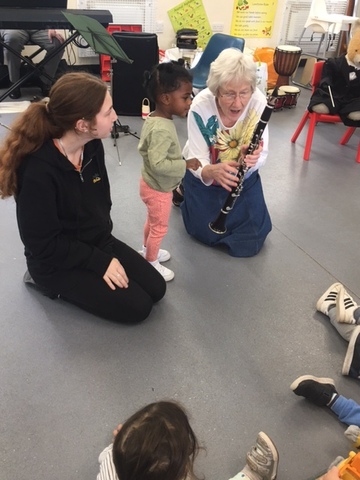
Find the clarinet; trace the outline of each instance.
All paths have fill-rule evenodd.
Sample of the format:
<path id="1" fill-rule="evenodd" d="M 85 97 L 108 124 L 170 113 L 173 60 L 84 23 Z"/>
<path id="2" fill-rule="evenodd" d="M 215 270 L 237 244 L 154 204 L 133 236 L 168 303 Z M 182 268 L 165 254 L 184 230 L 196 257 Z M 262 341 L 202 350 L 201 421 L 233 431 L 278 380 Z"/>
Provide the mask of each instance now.
<path id="1" fill-rule="evenodd" d="M 227 231 L 226 224 L 227 215 L 231 212 L 238 197 L 240 196 L 243 186 L 245 175 L 249 168 L 244 161 L 244 157 L 241 157 L 239 163 L 240 163 L 236 177 L 239 180 L 237 186 L 232 188 L 221 209 L 218 216 L 214 221 L 209 223 L 209 227 L 215 234 L 223 234 Z M 268 98 L 266 107 L 265 107 L 253 133 L 250 143 L 245 155 L 252 154 L 259 146 L 263 133 L 273 111 L 277 100 L 278 89 L 276 87 Z"/>

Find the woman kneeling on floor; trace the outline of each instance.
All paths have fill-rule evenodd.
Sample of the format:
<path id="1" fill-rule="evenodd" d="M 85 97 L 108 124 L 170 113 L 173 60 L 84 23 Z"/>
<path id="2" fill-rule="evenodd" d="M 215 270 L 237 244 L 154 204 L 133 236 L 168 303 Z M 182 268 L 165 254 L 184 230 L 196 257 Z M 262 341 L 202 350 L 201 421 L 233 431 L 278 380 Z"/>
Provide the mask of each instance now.
<path id="1" fill-rule="evenodd" d="M 216 219 L 231 189 L 237 185 L 238 160 L 240 155 L 245 153 L 260 117 L 267 104 L 265 96 L 256 87 L 256 65 L 251 57 L 243 54 L 239 49 L 230 48 L 222 51 L 211 65 L 207 83 L 208 87 L 195 96 L 188 117 L 188 140 L 183 151 L 184 158 L 197 158 L 202 163 L 202 168 L 187 171 L 183 182 L 184 192 L 184 200 L 181 204 L 181 190 L 174 191 L 173 203 L 181 205 L 183 219 L 187 232 L 203 243 L 212 246 L 222 244 L 228 247 L 230 255 L 238 257 L 246 257 L 256 255 L 262 247 L 272 227 L 270 218 L 265 202 L 260 177 L 258 170 L 265 163 L 268 147 L 268 128 L 266 127 L 263 136 L 263 144 L 251 154 L 245 156 L 245 162 L 249 169 L 246 173 L 242 191 L 232 210 L 227 216 L 226 233 L 222 234 L 213 233 L 208 224 Z"/>
<path id="2" fill-rule="evenodd" d="M 31 104 L 25 112 L 17 118 L 0 149 L 0 193 L 2 198 L 14 196 L 16 201 L 19 232 L 24 245 L 28 270 L 23 280 L 34 285 L 53 298 L 59 297 L 104 318 L 121 322 L 134 323 L 144 320 L 150 313 L 154 304 L 164 296 L 167 287 L 163 277 L 138 253 L 112 235 L 111 205 L 110 188 L 104 160 L 104 149 L 101 140 L 109 136 L 116 116 L 106 84 L 94 76 L 86 73 L 69 73 L 60 78 L 51 89 L 49 99 Z"/>

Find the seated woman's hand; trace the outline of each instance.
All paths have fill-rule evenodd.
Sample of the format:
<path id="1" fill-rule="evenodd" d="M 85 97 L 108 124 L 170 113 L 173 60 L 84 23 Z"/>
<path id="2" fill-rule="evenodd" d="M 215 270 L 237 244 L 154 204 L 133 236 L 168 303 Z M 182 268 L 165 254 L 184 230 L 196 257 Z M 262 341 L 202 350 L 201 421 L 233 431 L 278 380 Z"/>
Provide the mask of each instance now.
<path id="1" fill-rule="evenodd" d="M 261 153 L 263 149 L 263 145 L 261 142 L 259 146 L 252 154 L 245 155 L 248 148 L 248 145 L 246 145 L 242 146 L 241 150 L 244 157 L 245 164 L 250 168 L 255 166 L 257 163 L 259 159 Z"/>
<path id="2" fill-rule="evenodd" d="M 202 177 L 205 182 L 215 181 L 229 192 L 232 188 L 237 186 L 238 182 L 238 178 L 236 176 L 238 172 L 238 163 L 234 161 L 229 162 L 219 163 L 212 165 L 207 165 L 203 168 L 202 173 Z"/>
<path id="3" fill-rule="evenodd" d="M 115 258 L 113 258 L 110 263 L 103 277 L 105 281 L 112 290 L 116 290 L 116 286 L 120 288 L 127 288 L 129 281 L 125 271 L 120 262 Z"/>

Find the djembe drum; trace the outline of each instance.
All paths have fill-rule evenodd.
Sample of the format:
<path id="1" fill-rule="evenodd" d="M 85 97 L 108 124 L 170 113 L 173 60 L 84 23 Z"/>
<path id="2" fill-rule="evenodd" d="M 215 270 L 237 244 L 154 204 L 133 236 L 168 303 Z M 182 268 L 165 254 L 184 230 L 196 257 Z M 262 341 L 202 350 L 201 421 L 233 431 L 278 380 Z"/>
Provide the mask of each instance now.
<path id="1" fill-rule="evenodd" d="M 302 51 L 301 47 L 289 45 L 280 45 L 275 48 L 274 57 L 273 62 L 275 71 L 279 75 L 277 81 L 276 86 L 279 87 L 283 85 L 288 85 L 290 82 L 290 78 L 295 71 L 298 65 Z"/>

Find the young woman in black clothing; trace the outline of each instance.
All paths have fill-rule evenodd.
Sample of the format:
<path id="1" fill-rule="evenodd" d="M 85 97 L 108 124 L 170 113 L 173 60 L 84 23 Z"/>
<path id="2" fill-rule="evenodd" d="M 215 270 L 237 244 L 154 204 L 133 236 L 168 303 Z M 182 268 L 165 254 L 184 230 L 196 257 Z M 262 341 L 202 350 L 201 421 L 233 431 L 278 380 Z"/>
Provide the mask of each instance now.
<path id="1" fill-rule="evenodd" d="M 16 201 L 19 232 L 24 245 L 28 271 L 24 279 L 55 297 L 60 297 L 96 315 L 120 322 L 133 323 L 142 321 L 149 315 L 154 304 L 164 296 L 166 289 L 165 280 L 142 256 L 112 235 L 111 205 L 110 188 L 104 160 L 104 151 L 101 139 L 108 137 L 117 117 L 106 84 L 96 77 L 86 73 L 69 73 L 61 77 L 52 88 L 49 99 L 31 104 L 25 112 L 18 117 L 0 148 L 0 193 L 2 198 L 14 196 Z"/>

